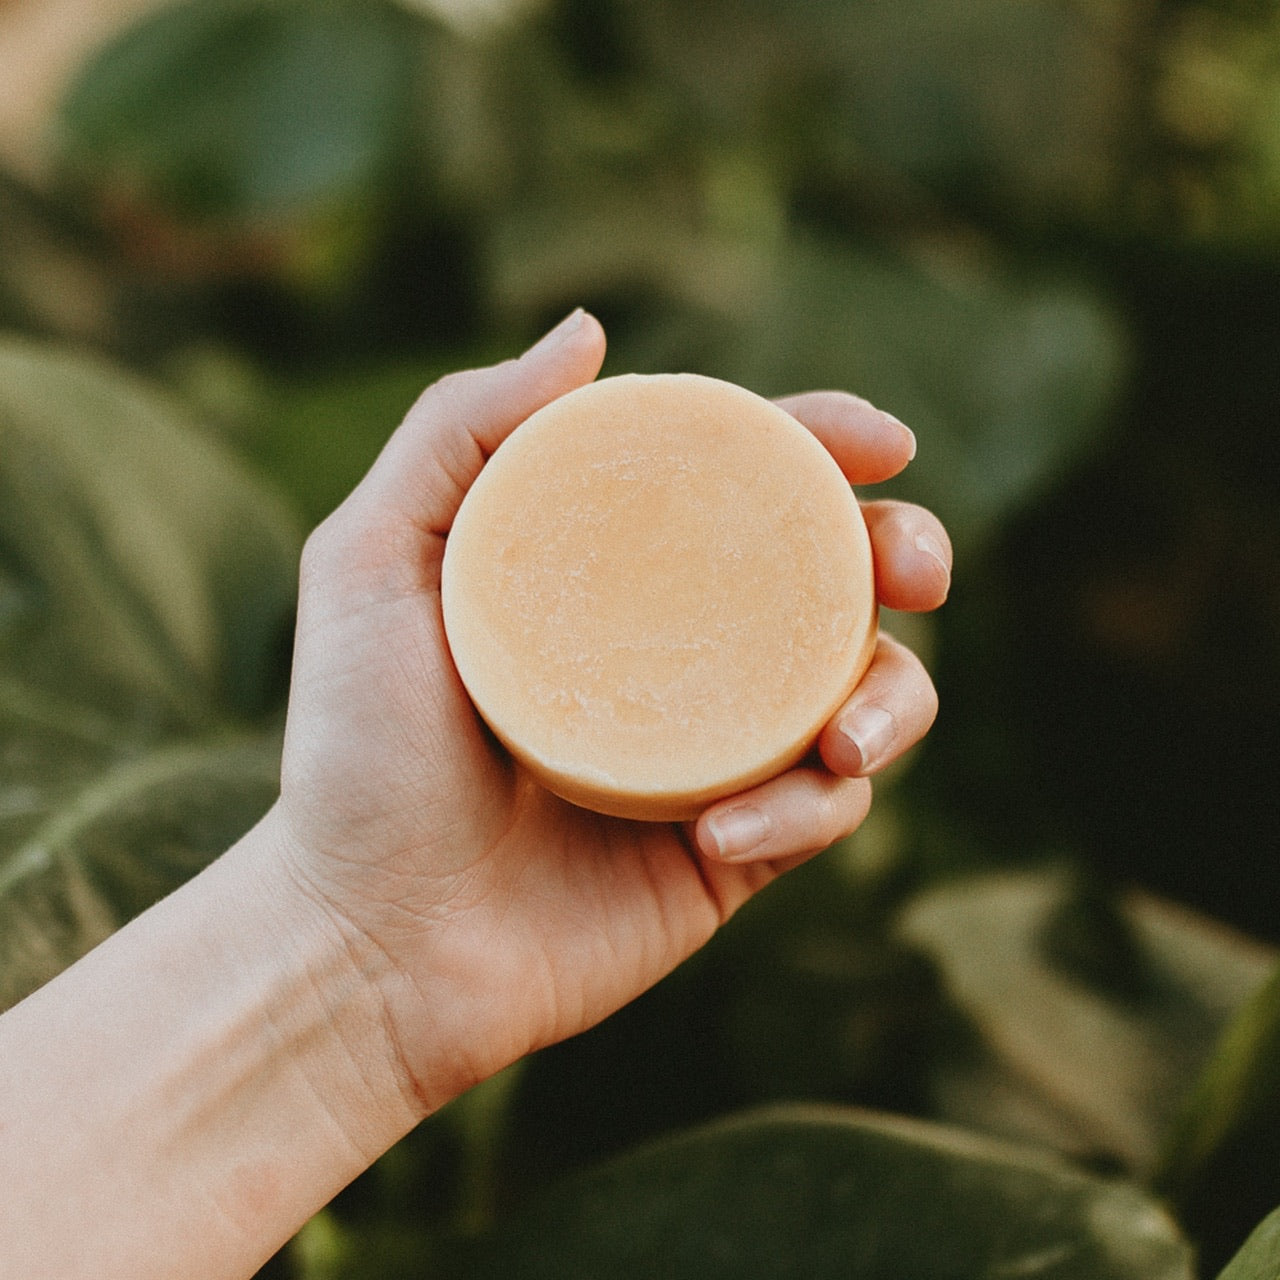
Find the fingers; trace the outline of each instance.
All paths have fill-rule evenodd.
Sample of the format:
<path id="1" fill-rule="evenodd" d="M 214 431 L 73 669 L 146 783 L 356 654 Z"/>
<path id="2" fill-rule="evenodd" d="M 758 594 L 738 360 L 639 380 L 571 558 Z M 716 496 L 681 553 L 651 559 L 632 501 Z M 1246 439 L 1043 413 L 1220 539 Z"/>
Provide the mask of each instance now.
<path id="1" fill-rule="evenodd" d="M 856 485 L 882 482 L 899 473 L 915 455 L 916 443 L 913 433 L 901 422 L 861 398 L 844 392 L 819 391 L 782 398 L 776 402 L 805 426 L 826 447 L 851 483 Z"/>
<path id="2" fill-rule="evenodd" d="M 940 521 L 924 508 L 897 501 L 882 500 L 863 504 L 863 513 L 871 540 L 878 598 L 886 608 L 915 612 L 933 610 L 944 602 L 950 587 L 952 556 L 950 541 Z"/>
<path id="3" fill-rule="evenodd" d="M 836 774 L 853 777 L 874 773 L 896 759 L 923 737 L 937 716 L 938 702 L 933 683 L 920 660 L 906 647 L 882 633 L 870 667 L 847 702 L 822 731 L 817 744 L 822 761 Z"/>
<path id="4" fill-rule="evenodd" d="M 515 427 L 543 405 L 596 378 L 604 357 L 605 337 L 599 322 L 579 308 L 520 357 L 491 367 L 449 374 L 422 393 L 358 489 L 359 500 L 369 499 L 371 508 L 399 517 L 409 517 L 417 527 L 441 534 L 448 531 L 461 500 L 489 456 Z"/>
<path id="5" fill-rule="evenodd" d="M 865 818 L 871 803 L 871 785 L 863 778 L 839 777 L 818 768 L 797 768 L 739 795 L 712 806 L 699 817 L 693 831 L 698 850 L 715 861 L 731 863 L 769 861 L 780 871 L 818 852 L 853 831 Z"/>
<path id="6" fill-rule="evenodd" d="M 950 542 L 940 522 L 924 509 L 902 502 L 880 501 L 863 504 L 877 567 L 877 590 L 882 603 L 889 608 L 924 612 L 940 606 L 949 591 L 952 557 Z M 908 427 L 865 400 L 845 392 L 819 391 L 782 398 L 776 402 L 805 426 L 826 447 L 852 485 L 880 483 L 899 473 L 915 455 L 917 441 Z"/>
<path id="7" fill-rule="evenodd" d="M 822 732 L 817 745 L 824 768 L 796 768 L 760 786 L 712 806 L 696 822 L 693 835 L 697 847 L 707 858 L 724 863 L 769 862 L 775 871 L 785 870 L 851 833 L 866 818 L 872 793 L 866 777 L 891 763 L 921 739 L 937 716 L 937 696 L 930 678 L 916 655 L 892 638 L 881 635 L 870 667 L 852 696 Z"/>

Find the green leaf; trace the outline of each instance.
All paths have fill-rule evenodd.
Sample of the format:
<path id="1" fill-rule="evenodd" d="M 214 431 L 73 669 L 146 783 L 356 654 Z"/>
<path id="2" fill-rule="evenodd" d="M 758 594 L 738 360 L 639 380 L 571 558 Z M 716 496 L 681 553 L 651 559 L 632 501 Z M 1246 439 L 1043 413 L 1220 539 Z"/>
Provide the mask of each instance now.
<path id="1" fill-rule="evenodd" d="M 1251 1234 L 1241 1249 L 1220 1274 L 1218 1280 L 1273 1280 L 1280 1275 L 1280 1209 L 1272 1212 Z"/>
<path id="2" fill-rule="evenodd" d="M 1152 1183 L 1172 1201 L 1210 1259 L 1225 1258 L 1259 1216 L 1280 1199 L 1280 1176 L 1274 1159 L 1280 1134 L 1280 971 L 1278 967 L 1230 1021 L 1171 1126 Z"/>
<path id="3" fill-rule="evenodd" d="M 917 1121 L 828 1107 L 785 1107 L 727 1120 L 654 1143 L 552 1188 L 481 1243 L 475 1269 L 462 1273 L 479 1279 L 504 1277 L 611 1277 L 716 1280 L 749 1276 L 767 1280 L 970 1280 L 974 1277 L 1036 1276 L 1064 1280 L 1191 1280 L 1190 1250 L 1159 1206 L 1132 1185 L 1091 1177 L 1044 1154 Z"/>
<path id="4" fill-rule="evenodd" d="M 13 338 L 0 340 L 0 676 L 110 721 L 113 734 L 192 728 L 262 713 L 281 692 L 282 650 L 292 612 L 300 537 L 293 515 L 244 466 L 201 433 L 169 398 L 103 362 Z"/>
<path id="5" fill-rule="evenodd" d="M 939 885 L 906 905 L 900 924 L 902 936 L 932 958 L 962 1022 L 930 1064 L 932 1112 L 947 1120 L 1011 1137 L 1042 1142 L 1064 1153 L 1149 1177 L 1155 1168 L 1163 1138 L 1229 1019 L 1258 989 L 1274 963 L 1273 951 L 1179 907 L 1137 893 L 1114 897 L 1078 883 L 1065 871 L 988 874 Z"/>
<path id="6" fill-rule="evenodd" d="M 1189 1098 L 1166 1145 L 1157 1177 L 1158 1184 L 1172 1195 L 1184 1194 L 1205 1167 L 1232 1139 L 1236 1139 L 1265 1112 L 1280 1112 L 1280 972 L 1278 968 L 1229 1024 Z"/>
<path id="7" fill-rule="evenodd" d="M 184 214 L 240 217 L 293 212 L 338 198 L 357 198 L 388 176 L 402 140 L 414 70 L 414 43 L 407 20 L 386 5 L 290 0 L 191 0 L 159 9 L 106 45 L 85 67 L 63 103 L 62 120 L 69 160 L 99 179 Z"/>
<path id="8" fill-rule="evenodd" d="M 87 754 L 60 768 L 60 777 L 22 781 L 7 769 L 0 781 L 0 805 L 24 809 L 25 839 L 0 843 L 0 1009 L 8 1007 L 50 978 L 143 909 L 184 882 L 236 840 L 269 807 L 278 792 L 279 742 L 273 733 L 158 745 L 149 750 L 103 752 L 99 768 L 91 768 Z M 48 750 L 56 740 L 50 735 L 29 735 L 0 709 L 6 766 L 14 756 L 39 758 L 31 743 Z"/>
<path id="9" fill-rule="evenodd" d="M 270 723 L 285 689 L 285 647 L 293 611 L 299 533 L 286 509 L 238 463 L 202 434 L 160 393 L 99 361 L 27 342 L 0 340 L 0 1008 L 21 997 L 229 846 L 267 808 L 278 790 L 278 730 Z"/>

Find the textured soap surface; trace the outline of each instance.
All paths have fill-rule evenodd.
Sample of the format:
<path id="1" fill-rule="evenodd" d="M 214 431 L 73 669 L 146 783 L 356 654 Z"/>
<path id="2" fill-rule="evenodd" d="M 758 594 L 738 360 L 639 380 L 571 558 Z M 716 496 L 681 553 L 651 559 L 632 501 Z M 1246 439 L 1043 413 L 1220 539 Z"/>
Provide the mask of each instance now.
<path id="1" fill-rule="evenodd" d="M 874 643 L 876 611 L 869 539 L 856 500 L 834 461 L 808 431 L 771 402 L 732 384 L 687 373 L 607 377 L 569 394 L 531 416 L 497 449 L 466 496 L 445 546 L 442 594 L 446 633 L 459 674 L 480 714 L 510 751 L 549 789 L 576 803 L 611 815 L 654 820 L 688 819 L 712 802 L 777 774 L 801 758 L 865 670 Z"/>

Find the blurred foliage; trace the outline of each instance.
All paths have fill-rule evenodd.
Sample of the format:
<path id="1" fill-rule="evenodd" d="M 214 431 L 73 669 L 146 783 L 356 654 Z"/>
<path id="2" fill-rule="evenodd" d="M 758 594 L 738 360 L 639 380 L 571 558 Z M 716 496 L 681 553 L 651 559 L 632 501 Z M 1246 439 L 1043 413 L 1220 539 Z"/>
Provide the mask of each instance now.
<path id="1" fill-rule="evenodd" d="M 1280 1268 L 1280 1210 L 1269 1216 L 1250 1236 L 1243 1248 L 1222 1273 L 1221 1280 L 1264 1280 L 1275 1275 Z"/>
<path id="2" fill-rule="evenodd" d="M 774 887 L 678 973 L 594 1031 L 536 1056 L 432 1118 L 347 1190 L 263 1272 L 288 1280 L 504 1273 L 606 1274 L 669 1275 L 684 1269 L 767 1275 L 1215 1275 L 1279 1198 L 1275 901 L 1280 894 L 1280 430 L 1280 4 L 1265 0 L 499 0 L 159 0 L 80 66 L 51 129 L 43 178 L 0 170 L 0 324 L 16 333 L 0 347 L 0 989 L 11 1001 L 223 848 L 271 799 L 292 575 L 299 533 L 340 502 L 422 386 L 448 368 L 504 357 L 579 302 L 606 322 L 610 371 L 690 368 L 774 394 L 820 384 L 854 388 L 914 426 L 920 456 L 886 491 L 928 503 L 949 522 L 959 554 L 953 599 L 936 619 L 889 618 L 932 663 L 944 713 L 925 746 L 881 785 L 872 818 L 855 839 Z M 1275 1275 L 1273 1218 L 1223 1274 L 1241 1280 Z"/>
<path id="3" fill-rule="evenodd" d="M 295 520 L 280 501 L 236 460 L 201 435 L 172 401 L 108 366 L 13 339 L 0 344 L 0 1007 L 7 1007 L 223 850 L 269 807 L 278 787 L 278 736 L 268 724 L 279 703 L 293 606 L 298 536 Z"/>
<path id="4" fill-rule="evenodd" d="M 992 1274 L 1087 1275 L 1102 1280 L 1190 1280 L 1190 1249 L 1155 1205 L 1131 1187 L 1091 1177 L 1040 1154 L 924 1123 L 837 1109 L 791 1106 L 739 1117 L 667 1138 L 564 1182 L 483 1244 L 474 1277 L 534 1277 L 626 1275 L 727 1280 L 748 1275 L 834 1280 L 850 1277 L 945 1280 Z"/>
<path id="5" fill-rule="evenodd" d="M 1280 1121 L 1280 1090 L 1276 1074 L 1280 1069 L 1280 975 L 1277 971 L 1240 1009 L 1190 1092 L 1183 1098 L 1176 1121 L 1164 1135 L 1164 1147 L 1153 1180 L 1160 1192 L 1181 1207 L 1183 1214 L 1214 1224 L 1211 1228 L 1223 1242 L 1238 1239 L 1274 1198 L 1273 1138 Z"/>

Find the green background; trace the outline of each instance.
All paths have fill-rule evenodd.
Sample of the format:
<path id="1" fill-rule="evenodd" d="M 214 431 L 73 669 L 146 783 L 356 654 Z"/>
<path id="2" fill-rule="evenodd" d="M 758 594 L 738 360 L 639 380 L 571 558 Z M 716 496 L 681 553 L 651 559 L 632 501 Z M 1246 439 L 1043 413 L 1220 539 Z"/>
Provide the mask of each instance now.
<path id="1" fill-rule="evenodd" d="M 1280 889 L 1280 6 L 1261 0 L 531 0 L 444 16 L 424 4 L 207 0 L 158 6 L 78 57 L 30 166 L 0 166 L 0 792 L 0 989 L 11 1002 L 225 846 L 270 801 L 299 540 L 354 484 L 420 388 L 443 371 L 512 354 L 576 304 L 594 309 L 611 336 L 607 372 L 695 369 L 771 394 L 831 385 L 863 393 L 917 431 L 919 457 L 886 491 L 928 503 L 951 528 L 958 554 L 952 598 L 936 617 L 886 620 L 929 661 L 943 709 L 930 739 L 884 781 L 865 830 L 750 908 L 684 970 L 597 1030 L 520 1066 L 425 1125 L 319 1216 L 268 1270 L 276 1276 L 655 1275 L 711 1274 L 721 1252 L 745 1275 L 1214 1275 L 1276 1203 L 1280 1000 L 1270 987 Z M 816 1190 L 773 1219 L 747 1173 L 771 1158 Z M 670 1268 L 620 1250 L 658 1220 Z M 1230 1280 L 1276 1275 L 1263 1231 Z M 918 1196 L 937 1210 L 936 1248 L 918 1255 Z M 835 1194 L 850 1167 L 895 1194 Z M 709 1229 L 729 1185 L 740 1189 L 739 1212 Z"/>

